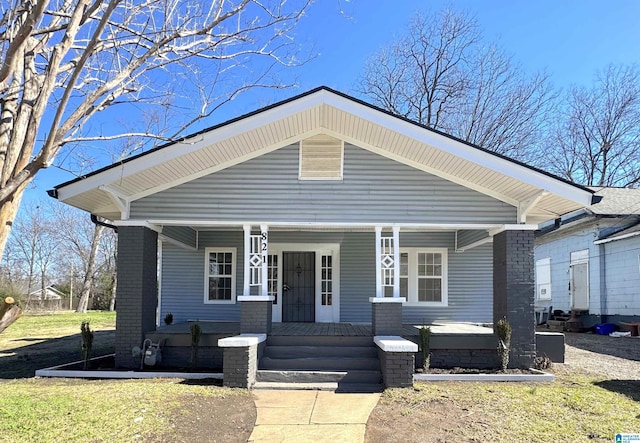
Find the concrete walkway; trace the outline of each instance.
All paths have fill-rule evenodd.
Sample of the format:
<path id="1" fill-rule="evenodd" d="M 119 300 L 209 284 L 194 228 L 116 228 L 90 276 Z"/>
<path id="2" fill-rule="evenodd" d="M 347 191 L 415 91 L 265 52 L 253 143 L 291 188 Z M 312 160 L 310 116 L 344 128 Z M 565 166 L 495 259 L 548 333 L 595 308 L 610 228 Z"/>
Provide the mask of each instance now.
<path id="1" fill-rule="evenodd" d="M 257 411 L 257 417 L 254 429 L 249 439 L 250 442 L 329 442 L 333 443 L 344 442 L 364 442 L 365 428 L 368 417 L 380 398 L 380 393 L 339 393 L 327 391 L 299 390 L 295 391 L 283 390 L 258 390 L 253 392 Z"/>

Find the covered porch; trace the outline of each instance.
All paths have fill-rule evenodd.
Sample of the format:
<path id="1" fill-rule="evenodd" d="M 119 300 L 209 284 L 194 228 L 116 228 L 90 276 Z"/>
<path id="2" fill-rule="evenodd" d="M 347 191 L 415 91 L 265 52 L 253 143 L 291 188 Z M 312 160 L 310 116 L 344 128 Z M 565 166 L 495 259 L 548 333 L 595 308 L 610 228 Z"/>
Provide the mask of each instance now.
<path id="1" fill-rule="evenodd" d="M 419 344 L 419 329 L 428 325 L 432 331 L 430 344 L 433 366 L 442 367 L 466 366 L 494 368 L 497 363 L 497 340 L 491 327 L 468 323 L 440 323 L 425 325 L 403 324 L 400 336 L 414 343 Z M 330 323 L 286 322 L 288 323 L 274 323 L 269 335 L 274 341 L 291 340 L 304 343 L 305 338 L 314 339 L 337 340 L 354 338 L 358 340 L 365 338 L 372 343 L 374 335 L 370 324 Z M 156 343 L 163 343 L 163 361 L 165 365 L 179 367 L 189 367 L 191 337 L 189 328 L 193 322 L 183 322 L 176 324 L 160 326 L 154 331 L 148 332 L 145 337 Z M 240 335 L 240 322 L 198 322 L 202 331 L 199 358 L 200 364 L 208 368 L 221 369 L 223 365 L 223 350 L 218 347 L 218 340 Z M 416 367 L 420 367 L 421 357 L 421 350 L 415 356 Z"/>

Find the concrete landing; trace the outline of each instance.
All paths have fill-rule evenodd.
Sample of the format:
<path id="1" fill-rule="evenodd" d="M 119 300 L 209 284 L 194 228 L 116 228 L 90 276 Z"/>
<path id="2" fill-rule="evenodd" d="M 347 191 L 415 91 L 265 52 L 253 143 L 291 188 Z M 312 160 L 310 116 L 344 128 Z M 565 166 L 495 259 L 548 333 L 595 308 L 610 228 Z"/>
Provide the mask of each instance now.
<path id="1" fill-rule="evenodd" d="M 250 442 L 326 442 L 335 443 L 340 441 L 357 442 L 364 442 L 366 423 L 371 412 L 380 398 L 380 393 L 339 393 L 328 391 L 313 391 L 305 390 L 293 391 L 271 390 L 260 390 L 253 393 L 257 410 L 257 417 L 254 429 L 249 439 Z"/>

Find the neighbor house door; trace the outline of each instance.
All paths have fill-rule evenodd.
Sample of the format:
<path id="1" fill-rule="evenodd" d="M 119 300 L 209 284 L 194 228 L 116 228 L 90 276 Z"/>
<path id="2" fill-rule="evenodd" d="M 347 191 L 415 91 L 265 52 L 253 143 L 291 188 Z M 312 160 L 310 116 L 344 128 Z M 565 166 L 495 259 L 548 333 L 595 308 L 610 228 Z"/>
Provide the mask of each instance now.
<path id="1" fill-rule="evenodd" d="M 315 252 L 283 252 L 282 275 L 282 322 L 315 322 Z"/>
<path id="2" fill-rule="evenodd" d="M 571 265 L 571 277 L 572 275 L 571 283 L 572 309 L 577 310 L 589 310 L 589 286 L 588 263 L 580 263 Z"/>

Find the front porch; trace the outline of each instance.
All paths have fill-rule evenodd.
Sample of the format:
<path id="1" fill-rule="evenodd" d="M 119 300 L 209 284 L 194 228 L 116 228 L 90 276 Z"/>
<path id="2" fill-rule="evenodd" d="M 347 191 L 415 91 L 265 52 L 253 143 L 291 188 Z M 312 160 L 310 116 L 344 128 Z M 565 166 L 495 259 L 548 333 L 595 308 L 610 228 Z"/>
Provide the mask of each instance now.
<path id="1" fill-rule="evenodd" d="M 372 336 L 371 325 L 347 323 L 336 323 L 287 322 L 283 323 L 273 323 L 270 335 L 280 336 Z M 493 334 L 493 330 L 489 327 L 468 323 L 434 323 L 430 325 L 433 337 L 440 336 L 489 335 Z M 202 335 L 217 335 L 232 336 L 240 333 L 240 322 L 206 322 L 198 322 L 202 331 Z M 160 326 L 154 331 L 146 334 L 148 338 L 151 334 L 155 337 L 163 335 L 167 336 L 183 334 L 190 334 L 190 324 L 195 321 L 190 321 L 169 325 Z M 402 337 L 418 336 L 418 329 L 424 325 L 403 324 Z"/>
<path id="2" fill-rule="evenodd" d="M 432 333 L 430 344 L 432 358 L 433 367 L 493 367 L 497 366 L 496 339 L 492 328 L 470 323 L 435 323 L 430 325 Z M 307 345 L 318 343 L 329 346 L 353 342 L 373 344 L 372 325 L 345 323 L 293 323 L 274 323 L 266 341 L 268 347 L 270 343 L 279 343 L 286 342 Z M 190 326 L 193 322 L 183 322 L 176 324 L 162 326 L 145 335 L 154 343 L 163 342 L 163 365 L 175 367 L 189 367 L 191 337 Z M 240 335 L 240 322 L 198 322 L 202 332 L 199 348 L 199 366 L 210 369 L 221 369 L 223 365 L 223 349 L 218 346 L 218 340 Z M 400 336 L 418 345 L 418 331 L 423 325 L 403 324 Z M 420 351 L 415 354 L 416 368 L 422 360 Z"/>

